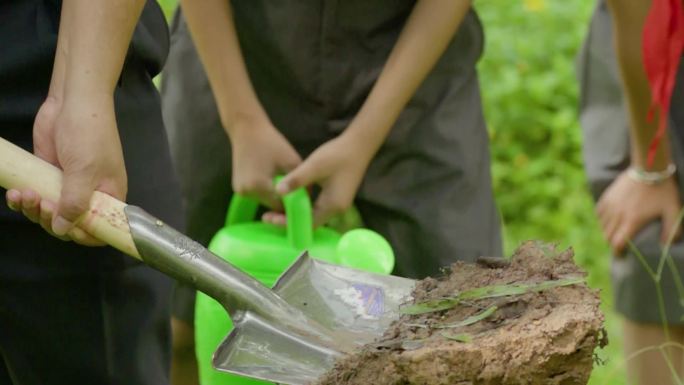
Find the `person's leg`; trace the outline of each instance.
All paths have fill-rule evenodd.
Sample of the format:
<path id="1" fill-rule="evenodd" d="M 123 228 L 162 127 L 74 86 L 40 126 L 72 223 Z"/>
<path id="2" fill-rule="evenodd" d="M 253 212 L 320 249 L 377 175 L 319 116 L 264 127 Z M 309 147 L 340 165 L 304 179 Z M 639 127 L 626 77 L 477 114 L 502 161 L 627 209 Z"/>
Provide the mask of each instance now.
<path id="1" fill-rule="evenodd" d="M 171 385 L 199 385 L 199 380 L 197 375 L 198 371 L 197 361 L 195 357 L 194 325 L 178 318 L 172 317 L 171 322 L 173 347 L 172 352 L 171 381 Z"/>
<path id="2" fill-rule="evenodd" d="M 172 341 L 171 385 L 192 385 L 199 384 L 198 371 L 194 331 L 194 313 L 196 292 L 194 288 L 186 284 L 176 282 L 173 294 L 172 303 L 172 315 L 171 319 Z"/>
<path id="3" fill-rule="evenodd" d="M 627 359 L 626 365 L 628 378 L 630 385 L 647 385 L 651 384 L 666 385 L 675 385 L 684 379 L 682 346 L 672 346 L 668 348 L 658 349 L 661 345 L 669 342 L 661 325 L 638 323 L 625 319 L 623 319 L 623 340 L 625 355 Z M 684 343 L 684 326 L 670 327 L 670 342 L 680 344 Z"/>

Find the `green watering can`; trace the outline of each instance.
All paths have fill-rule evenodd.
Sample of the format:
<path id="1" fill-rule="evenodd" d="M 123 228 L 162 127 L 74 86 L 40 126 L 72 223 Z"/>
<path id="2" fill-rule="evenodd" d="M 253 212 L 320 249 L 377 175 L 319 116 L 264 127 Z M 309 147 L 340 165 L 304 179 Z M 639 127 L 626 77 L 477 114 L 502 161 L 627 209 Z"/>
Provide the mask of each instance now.
<path id="1" fill-rule="evenodd" d="M 307 251 L 313 257 L 324 261 L 374 273 L 389 274 L 394 266 L 394 255 L 388 242 L 380 235 L 367 229 L 355 229 L 347 232 L 343 235 L 330 228 L 324 227 L 313 228 L 311 200 L 303 188 L 284 195 L 283 200 L 288 225 L 284 227 L 258 221 L 255 217 L 259 206 L 256 200 L 235 194 L 230 202 L 225 227 L 219 230 L 209 244 L 209 250 L 267 286 L 273 287 L 282 273 L 286 271 L 302 252 Z M 263 381 L 217 371 L 211 365 L 212 353 L 234 326 L 225 310 L 217 301 L 198 291 L 195 312 L 195 337 L 201 385 L 227 385 L 270 384 Z"/>

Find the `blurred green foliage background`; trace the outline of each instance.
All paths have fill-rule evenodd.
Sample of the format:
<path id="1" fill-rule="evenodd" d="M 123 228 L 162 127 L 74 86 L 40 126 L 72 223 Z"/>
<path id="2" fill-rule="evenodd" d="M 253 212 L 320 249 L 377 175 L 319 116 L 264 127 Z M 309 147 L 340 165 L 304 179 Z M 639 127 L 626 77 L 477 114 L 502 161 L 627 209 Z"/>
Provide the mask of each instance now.
<path id="1" fill-rule="evenodd" d="M 581 133 L 577 116 L 578 85 L 575 76 L 575 59 L 584 37 L 595 0 L 552 1 L 548 0 L 475 0 L 474 4 L 485 26 L 486 46 L 479 68 L 486 117 L 489 127 L 495 193 L 504 228 L 506 252 L 510 254 L 520 242 L 529 239 L 537 239 L 559 243 L 559 247 L 574 247 L 577 261 L 589 272 L 589 282 L 592 287 L 600 289 L 606 316 L 610 345 L 599 354 L 599 361 L 592 375 L 591 385 L 607 384 L 618 385 L 625 383 L 618 320 L 612 310 L 609 276 L 609 251 L 598 226 L 582 166 Z M 178 0 L 159 0 L 166 13 L 170 18 Z"/>
<path id="2" fill-rule="evenodd" d="M 610 252 L 598 225 L 582 164 L 581 135 L 578 119 L 578 83 L 575 76 L 575 60 L 585 36 L 595 0 L 552 1 L 548 0 L 475 0 L 475 6 L 485 26 L 487 40 L 485 54 L 479 65 L 486 118 L 489 126 L 493 164 L 494 189 L 504 228 L 506 252 L 510 253 L 522 240 L 535 239 L 557 242 L 563 247 L 574 247 L 577 262 L 589 271 L 589 284 L 600 290 L 607 322 L 610 345 L 598 355 L 605 364 L 596 366 L 590 384 L 624 384 L 624 363 L 621 353 L 619 321 L 613 311 L 609 278 Z"/>

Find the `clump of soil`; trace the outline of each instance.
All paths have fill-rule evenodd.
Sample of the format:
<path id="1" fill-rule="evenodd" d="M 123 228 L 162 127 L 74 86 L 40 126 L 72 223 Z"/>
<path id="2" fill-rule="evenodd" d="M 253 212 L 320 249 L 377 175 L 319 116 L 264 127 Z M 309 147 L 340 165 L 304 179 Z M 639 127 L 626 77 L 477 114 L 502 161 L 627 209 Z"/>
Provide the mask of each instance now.
<path id="1" fill-rule="evenodd" d="M 493 298 L 464 300 L 449 309 L 417 315 L 403 315 L 389 327 L 381 339 L 340 360 L 318 384 L 325 385 L 345 384 L 404 385 L 412 384 L 431 385 L 530 385 L 543 384 L 564 385 L 587 384 L 593 365 L 594 348 L 607 344 L 598 292 L 581 283 Z M 569 249 L 559 253 L 554 246 L 529 241 L 520 247 L 509 262 L 484 258 L 473 264 L 459 262 L 451 266 L 443 277 L 426 279 L 419 282 L 415 290 L 413 304 L 450 297 L 474 288 L 496 285 L 523 284 L 530 286 L 538 283 L 570 281 L 587 275 L 572 261 L 573 251 Z"/>

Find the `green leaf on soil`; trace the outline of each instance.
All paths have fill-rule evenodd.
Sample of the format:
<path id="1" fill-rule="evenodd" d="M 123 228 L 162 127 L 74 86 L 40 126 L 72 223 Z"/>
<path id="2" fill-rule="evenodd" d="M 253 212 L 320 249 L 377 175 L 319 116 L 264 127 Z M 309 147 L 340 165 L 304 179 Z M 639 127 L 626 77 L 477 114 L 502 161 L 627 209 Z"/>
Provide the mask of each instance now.
<path id="1" fill-rule="evenodd" d="M 575 278 L 569 278 L 557 280 L 545 281 L 537 283 L 530 283 L 488 286 L 465 291 L 460 293 L 458 296 L 459 300 L 475 300 L 525 294 L 527 293 L 544 291 L 552 288 L 577 284 L 584 282 L 584 278 L 580 277 Z"/>
<path id="2" fill-rule="evenodd" d="M 452 334 L 444 332 L 440 334 L 446 338 L 450 340 L 452 340 L 464 343 L 468 343 L 472 341 L 472 336 L 466 333 L 456 334 Z"/>
<path id="3" fill-rule="evenodd" d="M 422 302 L 400 308 L 400 313 L 410 315 L 415 315 L 422 314 L 444 310 L 449 309 L 454 307 L 460 303 L 460 299 L 457 297 L 451 297 L 453 298 L 442 299 Z"/>
<path id="4" fill-rule="evenodd" d="M 422 314 L 450 309 L 456 306 L 464 300 L 475 300 L 508 296 L 519 295 L 547 290 L 552 288 L 577 284 L 584 282 L 584 278 L 580 277 L 570 278 L 532 283 L 497 285 L 487 286 L 464 291 L 453 297 L 435 300 L 426 301 L 403 307 L 399 310 L 403 314 L 413 315 Z"/>
<path id="5" fill-rule="evenodd" d="M 461 321 L 454 323 L 447 324 L 435 325 L 435 328 L 455 328 L 467 326 L 478 322 L 492 315 L 498 308 L 498 307 L 494 305 L 475 315 L 468 317 Z"/>

